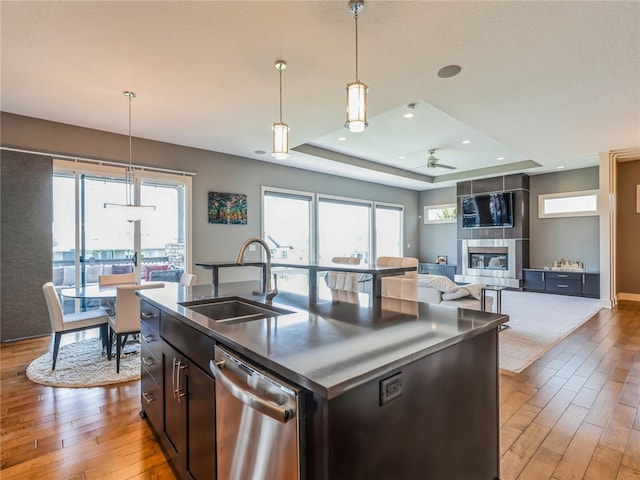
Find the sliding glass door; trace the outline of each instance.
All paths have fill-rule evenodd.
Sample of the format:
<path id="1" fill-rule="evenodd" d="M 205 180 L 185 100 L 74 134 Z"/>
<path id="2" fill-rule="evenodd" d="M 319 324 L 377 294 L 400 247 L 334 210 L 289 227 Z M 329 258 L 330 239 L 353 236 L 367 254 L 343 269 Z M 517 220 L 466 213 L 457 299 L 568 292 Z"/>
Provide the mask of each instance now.
<path id="1" fill-rule="evenodd" d="M 123 204 L 126 200 L 126 184 L 122 168 L 109 167 L 56 160 L 54 164 L 53 189 L 53 281 L 58 291 L 73 286 L 84 286 L 97 283 L 99 275 L 135 272 L 138 279 L 151 280 L 178 281 L 188 262 L 188 218 L 190 214 L 187 202 L 187 196 L 190 179 L 152 172 L 145 172 L 136 178 L 134 198 L 140 198 L 142 204 L 155 206 L 155 210 L 141 221 L 129 222 L 113 215 L 111 209 L 105 208 L 105 203 Z M 86 308 L 92 305 L 74 305 L 62 298 L 66 312 L 73 308 Z"/>

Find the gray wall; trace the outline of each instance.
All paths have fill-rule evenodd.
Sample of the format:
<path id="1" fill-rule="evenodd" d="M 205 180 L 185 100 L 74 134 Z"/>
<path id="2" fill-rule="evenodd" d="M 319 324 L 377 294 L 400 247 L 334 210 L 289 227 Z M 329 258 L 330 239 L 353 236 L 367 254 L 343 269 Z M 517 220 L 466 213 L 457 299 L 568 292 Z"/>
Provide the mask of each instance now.
<path id="1" fill-rule="evenodd" d="M 431 263 L 435 262 L 437 256 L 445 254 L 448 258 L 448 263 L 452 265 L 457 265 L 457 223 L 435 224 L 431 224 L 425 225 L 423 221 L 424 206 L 431 205 L 438 205 L 450 203 L 456 204 L 456 187 L 450 187 L 420 192 L 419 198 L 420 232 L 420 239 L 419 258 L 421 262 L 427 262 Z"/>
<path id="2" fill-rule="evenodd" d="M 539 268 L 552 263 L 554 259 L 569 258 L 583 261 L 588 270 L 597 271 L 599 267 L 599 220 L 597 216 L 554 219 L 538 219 L 538 194 L 554 193 L 598 189 L 598 166 L 584 169 L 530 176 L 530 224 L 529 235 L 530 241 L 529 264 L 531 268 Z M 425 261 L 430 260 L 436 255 L 449 253 L 449 263 L 457 265 L 456 238 L 456 224 L 434 225 L 426 225 L 420 224 L 420 260 Z M 447 188 L 421 192 L 419 198 L 421 216 L 423 205 L 456 203 L 456 188 Z"/>
<path id="3" fill-rule="evenodd" d="M 405 255 L 418 257 L 418 192 L 299 169 L 209 151 L 142 139 L 134 138 L 132 148 L 133 164 L 196 172 L 193 182 L 193 261 L 234 260 L 239 247 L 244 240 L 252 236 L 260 236 L 261 202 L 261 186 L 293 189 L 405 205 Z M 3 146 L 82 157 L 95 158 L 128 163 L 128 140 L 125 136 L 1 112 L 1 137 Z M 248 194 L 248 225 L 216 225 L 207 223 L 207 194 L 212 191 Z M 256 275 L 255 269 L 221 269 L 221 281 L 234 281 L 248 274 Z M 193 271 L 208 282 L 211 273 L 198 268 Z M 253 258 L 251 253 L 247 253 L 247 259 Z"/>
<path id="4" fill-rule="evenodd" d="M 538 218 L 538 195 L 556 193 L 599 189 L 598 167 L 592 167 L 583 169 L 532 176 L 530 180 L 530 198 L 531 202 L 530 229 L 530 267 L 535 268 L 541 268 L 545 266 L 551 266 L 553 261 L 563 258 L 582 261 L 586 269 L 592 271 L 598 271 L 600 258 L 599 247 L 599 216 L 542 219 Z"/>
<path id="5" fill-rule="evenodd" d="M 616 232 L 617 263 L 616 268 L 616 284 L 617 292 L 629 294 L 640 294 L 640 256 L 638 252 L 640 241 L 640 213 L 636 213 L 636 188 L 640 183 L 640 160 L 634 161 L 618 162 L 617 167 Z"/>
<path id="6" fill-rule="evenodd" d="M 0 243 L 0 341 L 42 335 L 51 332 L 50 322 L 41 286 L 51 279 L 52 212 L 51 208 L 52 190 L 52 163 L 50 157 L 13 152 L 1 151 L 0 156 L 0 175 L 1 191 L 0 216 L 1 220 Z"/>

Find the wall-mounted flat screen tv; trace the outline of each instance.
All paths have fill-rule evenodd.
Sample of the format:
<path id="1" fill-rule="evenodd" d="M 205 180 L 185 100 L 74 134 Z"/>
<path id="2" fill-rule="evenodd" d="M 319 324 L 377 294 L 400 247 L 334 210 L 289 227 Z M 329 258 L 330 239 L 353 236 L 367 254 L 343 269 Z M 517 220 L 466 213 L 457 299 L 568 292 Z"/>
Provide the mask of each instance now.
<path id="1" fill-rule="evenodd" d="M 501 192 L 497 193 L 467 196 L 462 198 L 462 224 L 463 228 L 508 227 L 513 227 L 513 207 L 512 192 Z"/>

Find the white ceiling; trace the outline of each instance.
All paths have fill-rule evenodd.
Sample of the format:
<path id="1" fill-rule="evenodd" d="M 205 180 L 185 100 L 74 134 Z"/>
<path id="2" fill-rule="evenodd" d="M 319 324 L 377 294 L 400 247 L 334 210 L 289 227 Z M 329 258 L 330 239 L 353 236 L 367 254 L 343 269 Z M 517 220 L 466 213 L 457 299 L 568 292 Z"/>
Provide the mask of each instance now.
<path id="1" fill-rule="evenodd" d="M 367 1 L 358 21 L 360 79 L 369 85 L 369 128 L 360 135 L 345 131 L 345 85 L 355 80 L 354 21 L 345 1 L 253 1 L 143 2 L 57 1 L 35 2 L 1 0 L 2 77 L 1 106 L 3 111 L 123 134 L 128 130 L 128 105 L 121 91 L 132 90 L 138 95 L 133 102 L 133 136 L 270 161 L 272 123 L 278 120 L 278 73 L 273 64 L 280 58 L 289 64 L 283 75 L 283 119 L 291 128 L 291 156 L 282 164 L 419 190 L 451 185 L 460 179 L 519 172 L 532 174 L 597 165 L 599 152 L 640 147 L 640 2 L 447 1 Z M 428 150 L 433 148 L 443 164 L 457 166 L 456 171 L 425 168 Z M 444 80 L 436 75 L 441 67 L 454 64 L 462 66 L 461 74 Z M 414 119 L 402 117 L 408 103 L 416 103 Z"/>

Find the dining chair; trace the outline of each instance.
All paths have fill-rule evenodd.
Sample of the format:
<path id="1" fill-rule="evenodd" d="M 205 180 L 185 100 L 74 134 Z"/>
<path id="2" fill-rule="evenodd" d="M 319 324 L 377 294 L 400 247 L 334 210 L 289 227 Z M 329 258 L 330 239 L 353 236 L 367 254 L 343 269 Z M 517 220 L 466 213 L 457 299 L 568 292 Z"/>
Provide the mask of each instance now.
<path id="1" fill-rule="evenodd" d="M 109 341 L 107 344 L 107 356 L 111 359 L 113 341 L 115 335 L 116 345 L 116 370 L 119 374 L 120 366 L 120 360 L 122 349 L 128 335 L 138 334 L 140 331 L 140 298 L 136 296 L 136 291 L 164 287 L 164 283 L 160 282 L 156 283 L 148 283 L 139 285 L 131 284 L 117 285 L 116 290 L 115 313 L 108 314 L 108 323 L 110 328 Z"/>
<path id="2" fill-rule="evenodd" d="M 344 272 L 328 271 L 325 276 L 325 281 L 331 292 L 332 300 L 336 301 L 352 303 L 358 303 L 358 273 Z M 332 263 L 341 264 L 356 265 L 360 264 L 360 259 L 357 257 L 332 257 Z"/>
<path id="3" fill-rule="evenodd" d="M 180 283 L 183 286 L 192 286 L 196 284 L 197 279 L 197 275 L 186 273 L 181 274 Z"/>
<path id="4" fill-rule="evenodd" d="M 52 362 L 52 371 L 55 370 L 56 363 L 62 334 L 72 332 L 96 328 L 100 328 L 103 347 L 107 344 L 109 319 L 104 310 L 100 309 L 90 310 L 84 312 L 69 314 L 63 314 L 61 303 L 54 286 L 53 282 L 47 282 L 42 286 L 49 314 L 52 329 L 54 333 L 54 346 Z"/>
<path id="5" fill-rule="evenodd" d="M 398 257 L 382 256 L 377 258 L 376 265 L 381 266 L 406 267 L 416 267 L 416 270 L 407 272 L 402 275 L 392 276 L 382 278 L 382 296 L 415 301 L 418 301 L 418 275 L 417 270 L 419 263 L 419 259 L 412 257 Z"/>
<path id="6" fill-rule="evenodd" d="M 135 273 L 125 273 L 121 274 L 103 274 L 98 276 L 98 283 L 100 287 L 124 284 L 133 284 L 136 282 Z M 100 307 L 105 310 L 110 314 L 114 314 L 114 306 L 115 302 L 113 298 L 102 298 L 100 301 Z"/>
<path id="7" fill-rule="evenodd" d="M 98 276 L 98 283 L 100 286 L 104 286 L 124 284 L 132 284 L 136 281 L 135 277 L 135 273 L 125 273 L 123 274 L 104 274 Z"/>

